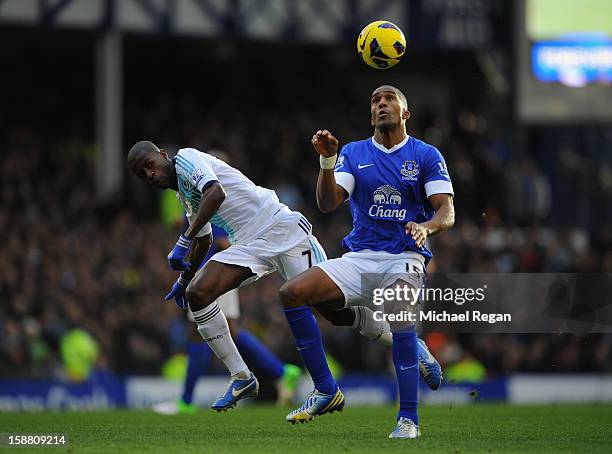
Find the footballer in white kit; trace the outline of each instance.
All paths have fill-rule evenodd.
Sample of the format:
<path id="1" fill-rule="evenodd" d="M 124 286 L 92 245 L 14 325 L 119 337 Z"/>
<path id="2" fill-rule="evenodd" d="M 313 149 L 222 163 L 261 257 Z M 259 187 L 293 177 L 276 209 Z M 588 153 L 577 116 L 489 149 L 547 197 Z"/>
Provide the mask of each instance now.
<path id="1" fill-rule="evenodd" d="M 178 182 L 177 196 L 186 212 L 191 225 L 202 201 L 202 194 L 211 183 L 220 182 L 228 196 L 210 220 L 201 230 L 199 235 L 211 233 L 211 223 L 225 230 L 232 246 L 215 254 L 211 260 L 228 264 L 248 267 L 255 275 L 241 282 L 241 286 L 274 271 L 278 271 L 285 280 L 301 272 L 309 267 L 309 253 L 311 265 L 326 260 L 325 252 L 312 232 L 312 226 L 302 214 L 292 211 L 285 205 L 280 203 L 274 191 L 256 185 L 239 171 L 216 157 L 193 148 L 180 149 L 173 161 L 175 165 Z"/>
<path id="2" fill-rule="evenodd" d="M 312 226 L 302 214 L 293 211 L 279 201 L 274 191 L 256 185 L 239 171 L 221 160 L 193 148 L 181 148 L 174 159 L 150 141 L 140 141 L 133 146 L 128 155 L 128 165 L 134 174 L 158 188 L 175 190 L 186 212 L 190 225 L 168 256 L 170 266 L 181 273 L 166 299 L 174 298 L 180 307 L 190 306 L 199 332 L 216 356 L 224 362 L 232 377 L 226 393 L 213 404 L 212 408 L 219 411 L 234 407 L 239 399 L 258 394 L 258 383 L 238 352 L 228 330 L 226 318 L 215 300 L 230 290 L 277 270 L 284 279 L 289 279 L 326 259 L 323 249 L 312 232 Z M 296 317 L 288 323 L 306 326 L 308 347 L 300 350 L 301 355 L 312 354 L 305 362 L 316 384 L 319 380 L 337 403 L 326 412 L 342 408 L 344 399 L 333 379 L 325 361 L 319 330 L 311 313 L 309 317 Z M 366 309 L 340 308 L 329 310 L 322 308 L 318 311 L 335 325 L 351 325 L 368 337 L 381 340 L 390 337 L 388 324 L 374 321 Z M 198 271 L 199 266 L 206 254 L 211 242 L 211 223 L 222 228 L 228 233 L 232 246 L 217 253 Z"/>

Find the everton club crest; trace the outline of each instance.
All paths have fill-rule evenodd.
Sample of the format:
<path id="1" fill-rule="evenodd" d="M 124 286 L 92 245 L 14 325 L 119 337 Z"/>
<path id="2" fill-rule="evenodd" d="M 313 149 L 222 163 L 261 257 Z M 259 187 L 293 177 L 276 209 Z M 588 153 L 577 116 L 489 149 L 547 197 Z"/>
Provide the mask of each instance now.
<path id="1" fill-rule="evenodd" d="M 400 171 L 403 180 L 415 181 L 417 180 L 416 176 L 420 173 L 416 161 L 405 161 Z"/>

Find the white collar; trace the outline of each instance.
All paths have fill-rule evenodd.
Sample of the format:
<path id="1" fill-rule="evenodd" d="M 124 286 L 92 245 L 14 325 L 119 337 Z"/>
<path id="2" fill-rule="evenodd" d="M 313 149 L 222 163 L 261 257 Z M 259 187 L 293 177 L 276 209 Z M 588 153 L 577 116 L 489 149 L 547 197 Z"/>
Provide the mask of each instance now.
<path id="1" fill-rule="evenodd" d="M 405 135 L 407 136 L 399 143 L 395 145 L 391 148 L 389 149 L 384 146 L 384 145 L 378 143 L 374 138 L 375 137 L 371 137 L 371 141 L 374 146 L 380 150 L 388 154 L 393 152 L 401 148 L 406 144 L 410 137 L 409 135 Z"/>

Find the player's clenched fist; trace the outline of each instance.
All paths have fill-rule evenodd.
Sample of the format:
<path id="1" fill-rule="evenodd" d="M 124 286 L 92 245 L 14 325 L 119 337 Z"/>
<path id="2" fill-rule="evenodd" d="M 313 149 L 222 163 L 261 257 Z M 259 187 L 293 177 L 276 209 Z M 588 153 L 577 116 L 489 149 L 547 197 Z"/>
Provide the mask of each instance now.
<path id="1" fill-rule="evenodd" d="M 311 142 L 313 146 L 318 153 L 325 158 L 329 158 L 337 154 L 338 146 L 338 140 L 327 130 L 318 130 L 313 136 Z"/>
<path id="2" fill-rule="evenodd" d="M 411 235 L 417 247 L 422 247 L 426 240 L 429 233 L 427 228 L 421 225 L 411 221 L 406 224 L 405 230 L 407 235 Z"/>

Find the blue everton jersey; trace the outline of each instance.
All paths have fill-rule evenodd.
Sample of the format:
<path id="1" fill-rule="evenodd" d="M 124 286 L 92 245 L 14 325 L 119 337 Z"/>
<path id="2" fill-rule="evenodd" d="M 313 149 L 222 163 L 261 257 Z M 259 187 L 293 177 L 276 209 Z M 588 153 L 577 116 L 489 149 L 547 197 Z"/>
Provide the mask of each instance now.
<path id="1" fill-rule="evenodd" d="M 442 155 L 436 148 L 410 136 L 389 150 L 375 142 L 373 138 L 347 144 L 343 148 L 335 167 L 336 182 L 347 190 L 353 221 L 353 229 L 343 240 L 343 246 L 350 251 L 370 250 L 375 251 L 384 251 L 395 254 L 407 251 L 414 251 L 423 255 L 427 263 L 433 254 L 425 247 L 417 248 L 411 236 L 405 234 L 405 225 L 411 221 L 421 223 L 431 219 L 435 212 L 428 200 L 429 196 L 439 193 L 453 194 L 452 184 Z"/>

